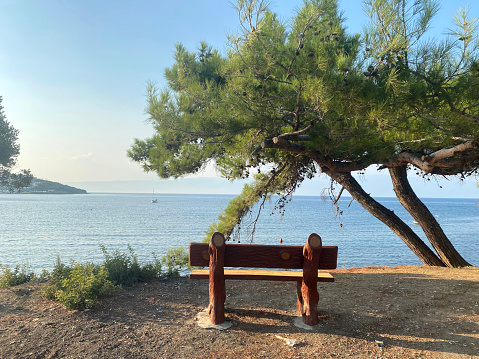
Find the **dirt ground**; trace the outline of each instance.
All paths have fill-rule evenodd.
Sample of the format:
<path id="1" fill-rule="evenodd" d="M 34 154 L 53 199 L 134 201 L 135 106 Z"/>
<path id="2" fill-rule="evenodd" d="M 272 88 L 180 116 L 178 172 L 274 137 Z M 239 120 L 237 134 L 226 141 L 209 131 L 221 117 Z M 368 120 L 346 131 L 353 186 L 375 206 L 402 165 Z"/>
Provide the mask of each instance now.
<path id="1" fill-rule="evenodd" d="M 393 268 L 374 267 L 333 271 L 337 282 L 319 284 L 321 322 L 310 331 L 294 326 L 296 299 L 296 284 L 292 282 L 227 281 L 227 317 L 232 323 L 231 328 L 222 331 L 200 328 L 195 318 L 208 304 L 208 283 L 204 280 L 192 280 L 185 278 L 160 280 L 127 288 L 114 296 L 102 299 L 94 309 L 86 311 L 68 311 L 58 303 L 42 299 L 37 292 L 41 284 L 28 284 L 0 290 L 0 358 L 347 358 L 479 358 L 479 268 L 453 269 L 413 266 L 402 266 Z M 298 343 L 291 347 L 281 338 L 294 339 Z"/>

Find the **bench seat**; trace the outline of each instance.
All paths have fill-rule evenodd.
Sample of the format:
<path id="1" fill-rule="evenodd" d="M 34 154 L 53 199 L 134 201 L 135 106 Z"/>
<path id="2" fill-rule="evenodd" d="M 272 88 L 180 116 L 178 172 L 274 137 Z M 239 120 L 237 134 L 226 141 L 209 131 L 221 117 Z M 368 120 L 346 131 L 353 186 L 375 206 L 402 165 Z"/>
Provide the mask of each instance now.
<path id="1" fill-rule="evenodd" d="M 303 277 L 303 271 L 264 270 L 256 270 L 234 269 L 224 269 L 224 278 L 231 280 L 257 280 L 280 281 L 302 281 Z M 190 279 L 209 279 L 209 269 L 194 269 L 190 274 Z M 317 281 L 322 282 L 334 282 L 334 278 L 329 272 L 318 271 L 318 277 Z"/>

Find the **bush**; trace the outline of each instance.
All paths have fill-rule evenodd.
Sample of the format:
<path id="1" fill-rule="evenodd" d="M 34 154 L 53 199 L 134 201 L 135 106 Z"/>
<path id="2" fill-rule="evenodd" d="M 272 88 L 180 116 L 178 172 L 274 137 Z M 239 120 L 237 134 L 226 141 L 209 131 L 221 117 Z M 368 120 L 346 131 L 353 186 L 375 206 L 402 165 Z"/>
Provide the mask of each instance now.
<path id="1" fill-rule="evenodd" d="M 104 263 L 103 264 L 107 270 L 109 280 L 116 284 L 121 284 L 130 285 L 137 282 L 143 282 L 161 276 L 161 263 L 156 257 L 154 253 L 153 254 L 155 260 L 153 264 L 147 264 L 144 266 L 140 266 L 136 255 L 129 244 L 128 247 L 129 255 L 116 250 L 111 256 L 104 246 L 100 244 L 100 247 L 105 257 Z"/>
<path id="2" fill-rule="evenodd" d="M 87 309 L 93 306 L 99 296 L 113 293 L 121 288 L 121 285 L 130 285 L 137 282 L 143 282 L 162 275 L 162 262 L 167 268 L 166 276 L 179 276 L 180 270 L 188 268 L 188 257 L 184 247 L 169 249 L 166 255 L 159 260 L 153 252 L 154 262 L 141 266 L 132 248 L 128 245 L 128 253 L 124 253 L 117 250 L 110 254 L 103 245 L 99 245 L 105 257 L 103 265 L 87 264 L 82 264 L 72 261 L 70 266 L 63 263 L 58 257 L 52 272 L 43 271 L 41 278 L 50 280 L 50 284 L 41 289 L 41 294 L 47 299 L 60 301 L 67 309 Z"/>
<path id="3" fill-rule="evenodd" d="M 153 278 L 157 278 L 162 276 L 162 268 L 161 261 L 157 258 L 155 253 L 153 251 L 152 255 L 154 259 L 154 263 L 148 263 L 142 267 L 142 278 L 141 276 L 142 281 L 144 281 L 149 280 Z"/>
<path id="4" fill-rule="evenodd" d="M 0 287 L 8 287 L 22 284 L 30 281 L 36 278 L 34 272 L 27 272 L 27 264 L 20 265 L 16 265 L 13 271 L 8 265 L 0 266 Z"/>
<path id="5" fill-rule="evenodd" d="M 179 271 L 182 269 L 189 269 L 188 262 L 188 255 L 186 252 L 185 248 L 181 247 L 177 247 L 168 249 L 167 254 L 163 256 L 161 260 L 163 264 L 165 264 L 167 269 L 166 276 L 170 277 L 179 276 Z"/>
<path id="6" fill-rule="evenodd" d="M 69 276 L 72 269 L 71 267 L 67 265 L 62 262 L 59 256 L 57 256 L 57 259 L 53 270 L 50 275 L 51 280 L 56 283 L 61 283 L 61 281 Z"/>
<path id="7" fill-rule="evenodd" d="M 128 249 L 129 253 L 123 253 L 117 250 L 110 254 L 102 244 L 100 246 L 105 258 L 102 265 L 88 264 L 82 264 L 72 261 L 71 267 L 65 264 L 58 258 L 52 273 L 43 272 L 42 276 L 50 279 L 50 285 L 46 286 L 41 290 L 41 294 L 46 298 L 52 300 L 56 300 L 63 304 L 67 309 L 87 309 L 92 307 L 99 296 L 112 293 L 120 289 L 122 285 L 130 285 L 134 283 L 149 280 L 153 278 L 161 276 L 161 263 L 153 252 L 154 262 L 143 266 L 139 265 L 137 257 L 131 247 L 128 244 Z"/>
<path id="8" fill-rule="evenodd" d="M 98 297 L 102 295 L 110 294 L 122 288 L 113 284 L 108 278 L 108 272 L 105 267 L 93 264 L 82 264 L 72 261 L 72 267 L 66 266 L 62 263 L 58 261 L 52 275 L 52 284 L 43 288 L 42 293 L 46 298 L 56 300 L 63 304 L 68 310 L 77 309 L 81 310 L 93 307 Z"/>

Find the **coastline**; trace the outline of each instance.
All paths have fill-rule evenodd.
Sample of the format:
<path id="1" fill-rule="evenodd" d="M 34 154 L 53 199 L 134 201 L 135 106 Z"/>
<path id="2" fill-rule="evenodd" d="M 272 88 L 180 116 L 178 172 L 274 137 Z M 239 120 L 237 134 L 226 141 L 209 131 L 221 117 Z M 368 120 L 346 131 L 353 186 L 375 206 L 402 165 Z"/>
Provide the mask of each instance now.
<path id="1" fill-rule="evenodd" d="M 0 357 L 32 357 L 51 358 L 60 357 L 93 358 L 336 358 L 350 357 L 361 358 L 383 357 L 392 358 L 478 358 L 479 338 L 479 268 L 472 267 L 457 269 L 417 266 L 400 266 L 339 269 L 332 271 L 337 282 L 318 284 L 320 324 L 311 330 L 300 329 L 293 325 L 296 301 L 296 286 L 293 282 L 227 281 L 226 315 L 232 324 L 230 329 L 222 331 L 203 329 L 197 325 L 194 317 L 208 305 L 208 281 L 184 278 L 160 280 L 127 288 L 112 297 L 104 298 L 90 311 L 67 311 L 57 303 L 42 299 L 37 294 L 39 283 L 0 289 Z M 279 337 L 296 340 L 298 345 L 290 347 Z"/>

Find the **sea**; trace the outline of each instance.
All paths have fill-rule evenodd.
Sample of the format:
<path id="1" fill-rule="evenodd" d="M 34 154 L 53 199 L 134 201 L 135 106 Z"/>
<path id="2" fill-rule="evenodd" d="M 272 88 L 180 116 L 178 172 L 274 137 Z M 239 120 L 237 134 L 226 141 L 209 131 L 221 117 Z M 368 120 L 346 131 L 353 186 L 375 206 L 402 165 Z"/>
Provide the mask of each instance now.
<path id="1" fill-rule="evenodd" d="M 101 263 L 104 258 L 100 246 L 104 246 L 110 254 L 117 250 L 129 254 L 128 246 L 132 248 L 140 263 L 152 262 L 155 257 L 161 258 L 169 248 L 182 247 L 187 249 L 189 242 L 202 242 L 205 238 L 205 232 L 234 196 L 230 195 L 161 194 L 156 196 L 158 203 L 153 203 L 151 194 L 128 194 L 93 193 L 82 195 L 26 194 L 0 194 L 0 265 L 12 267 L 25 264 L 30 271 L 52 270 L 58 258 L 65 263 L 72 261 Z M 285 207 L 284 213 L 278 211 L 278 197 L 264 204 L 252 239 L 250 235 L 253 220 L 257 217 L 258 207 L 252 209 L 234 240 L 241 243 L 273 244 L 304 245 L 309 234 L 316 233 L 322 237 L 323 245 L 339 246 L 338 268 L 376 266 L 420 265 L 421 263 L 398 236 L 349 197 L 343 197 L 339 204 L 340 216 L 329 198 L 314 196 L 295 196 Z M 441 225 L 446 234 L 463 257 L 473 265 L 479 266 L 479 199 L 455 199 L 425 198 L 424 202 Z M 396 198 L 378 198 L 379 202 L 399 215 L 423 240 L 427 241 L 419 226 L 413 224 L 413 219 L 402 207 Z"/>

